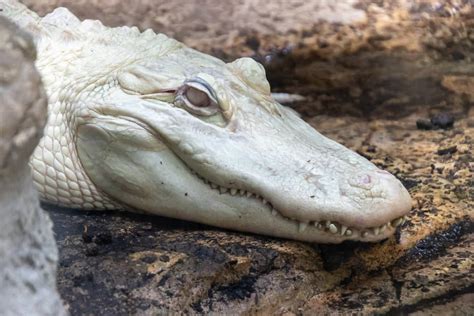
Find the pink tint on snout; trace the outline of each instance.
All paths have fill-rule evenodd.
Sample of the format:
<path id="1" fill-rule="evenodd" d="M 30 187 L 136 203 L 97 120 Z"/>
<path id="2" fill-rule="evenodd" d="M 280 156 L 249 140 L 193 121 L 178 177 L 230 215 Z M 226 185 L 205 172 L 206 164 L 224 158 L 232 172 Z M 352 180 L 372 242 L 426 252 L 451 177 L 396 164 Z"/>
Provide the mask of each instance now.
<path id="1" fill-rule="evenodd" d="M 366 184 L 370 184 L 371 182 L 371 177 L 369 175 L 365 175 L 361 177 L 361 183 Z"/>

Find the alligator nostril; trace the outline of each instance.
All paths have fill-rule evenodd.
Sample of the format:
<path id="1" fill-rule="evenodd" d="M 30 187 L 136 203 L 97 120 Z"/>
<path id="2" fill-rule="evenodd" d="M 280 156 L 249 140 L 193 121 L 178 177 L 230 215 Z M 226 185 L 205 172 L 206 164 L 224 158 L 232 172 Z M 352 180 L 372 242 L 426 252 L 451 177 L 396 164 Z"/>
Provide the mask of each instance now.
<path id="1" fill-rule="evenodd" d="M 371 182 L 371 177 L 369 175 L 365 175 L 360 178 L 361 183 L 366 184 L 370 184 Z"/>
<path id="2" fill-rule="evenodd" d="M 374 175 L 366 174 L 361 174 L 357 176 L 348 180 L 349 184 L 354 187 L 358 187 L 364 189 L 370 189 L 374 184 Z"/>

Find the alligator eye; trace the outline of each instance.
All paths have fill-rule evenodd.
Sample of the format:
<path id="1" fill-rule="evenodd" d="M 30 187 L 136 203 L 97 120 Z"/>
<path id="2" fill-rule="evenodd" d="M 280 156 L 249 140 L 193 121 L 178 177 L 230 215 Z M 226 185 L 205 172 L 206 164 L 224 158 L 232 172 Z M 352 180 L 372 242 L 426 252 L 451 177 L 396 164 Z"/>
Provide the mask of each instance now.
<path id="1" fill-rule="evenodd" d="M 200 108 L 209 106 L 209 105 L 211 101 L 209 97 L 206 93 L 199 90 L 193 87 L 188 87 L 190 88 L 186 89 L 185 95 L 187 99 L 190 103 L 196 107 L 200 107 Z"/>
<path id="2" fill-rule="evenodd" d="M 178 90 L 176 98 L 176 104 L 179 106 L 184 108 L 193 114 L 204 116 L 209 116 L 213 115 L 219 111 L 219 106 L 214 93 L 211 87 L 207 83 L 202 80 L 198 79 L 193 79 L 185 82 Z"/>

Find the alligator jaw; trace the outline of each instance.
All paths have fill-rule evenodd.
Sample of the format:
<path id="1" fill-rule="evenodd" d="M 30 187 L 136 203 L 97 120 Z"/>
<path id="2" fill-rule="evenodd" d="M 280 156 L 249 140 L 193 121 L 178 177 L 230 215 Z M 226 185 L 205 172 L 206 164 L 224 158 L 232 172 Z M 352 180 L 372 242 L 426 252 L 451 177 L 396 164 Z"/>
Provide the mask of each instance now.
<path id="1" fill-rule="evenodd" d="M 354 227 L 347 223 L 344 224 L 328 219 L 302 221 L 286 217 L 278 210 L 264 197 L 246 190 L 221 186 L 203 177 L 193 170 L 189 169 L 190 173 L 202 181 L 203 184 L 222 195 L 229 195 L 235 198 L 237 203 L 245 203 L 250 199 L 256 201 L 265 207 L 270 217 L 287 222 L 294 226 L 294 230 L 299 234 L 304 235 L 321 235 L 318 239 L 323 239 L 327 242 L 336 243 L 346 240 L 354 240 L 370 242 L 375 242 L 386 238 L 393 234 L 395 230 L 406 222 L 408 216 L 401 216 L 393 219 L 379 226 L 369 227 Z M 303 236 L 301 239 L 305 239 Z"/>

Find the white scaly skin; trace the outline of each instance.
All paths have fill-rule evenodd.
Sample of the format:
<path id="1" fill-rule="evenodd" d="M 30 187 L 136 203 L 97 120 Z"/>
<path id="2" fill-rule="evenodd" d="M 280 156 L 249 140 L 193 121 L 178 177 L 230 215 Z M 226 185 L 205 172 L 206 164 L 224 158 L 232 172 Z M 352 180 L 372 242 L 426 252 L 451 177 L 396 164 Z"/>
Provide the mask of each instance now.
<path id="1" fill-rule="evenodd" d="M 412 206 L 409 194 L 395 177 L 345 147 L 324 137 L 299 118 L 293 111 L 273 101 L 262 65 L 248 58 L 241 58 L 229 64 L 186 47 L 182 44 L 150 30 L 141 33 L 135 28 L 107 28 L 97 21 L 80 21 L 63 7 L 41 19 L 14 1 L 0 1 L 4 14 L 35 34 L 38 51 L 37 66 L 41 73 L 49 98 L 49 120 L 42 140 L 31 160 L 36 185 L 43 199 L 50 203 L 81 209 L 127 209 L 198 222 L 225 228 L 305 241 L 336 243 L 346 240 L 378 241 L 392 234 Z"/>

